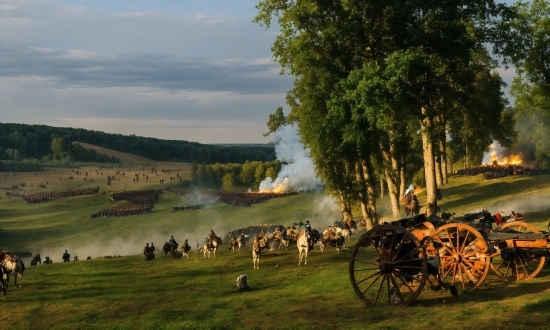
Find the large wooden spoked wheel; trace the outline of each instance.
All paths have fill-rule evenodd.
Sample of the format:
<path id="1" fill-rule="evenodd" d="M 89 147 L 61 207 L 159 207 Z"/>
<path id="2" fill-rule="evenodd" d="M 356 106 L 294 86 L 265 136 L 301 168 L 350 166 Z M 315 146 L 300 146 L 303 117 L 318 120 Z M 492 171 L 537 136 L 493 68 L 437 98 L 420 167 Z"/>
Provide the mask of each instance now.
<path id="1" fill-rule="evenodd" d="M 352 252 L 349 264 L 349 273 L 352 287 L 361 300 L 368 305 L 398 305 L 407 306 L 415 300 L 422 290 L 425 284 L 427 276 L 427 260 L 424 248 L 417 238 L 403 227 L 390 225 L 380 225 L 370 230 L 359 239 Z"/>
<path id="2" fill-rule="evenodd" d="M 439 275 L 440 279 L 444 284 L 455 286 L 455 288 L 468 289 L 474 289 L 480 286 L 487 277 L 490 266 L 490 257 L 488 254 L 488 247 L 487 243 L 481 234 L 471 226 L 460 223 L 451 223 L 438 228 L 433 232 L 428 241 L 437 252 L 439 259 Z"/>
<path id="3" fill-rule="evenodd" d="M 528 223 L 521 221 L 511 221 L 513 222 L 509 222 L 503 223 L 496 228 L 495 231 L 505 231 L 506 229 L 510 229 L 517 232 L 522 233 L 541 233 L 534 226 Z"/>
<path id="4" fill-rule="evenodd" d="M 512 245 L 510 246 L 502 246 L 500 254 L 492 256 L 491 265 L 491 270 L 498 276 L 506 280 L 514 280 L 518 281 L 531 279 L 537 276 L 545 265 L 546 257 L 541 249 L 526 247 L 513 246 L 513 240 L 494 244 Z M 530 224 L 519 221 L 504 223 L 496 229 L 500 231 L 506 231 L 506 229 L 511 229 L 519 233 L 529 233 L 538 234 L 541 232 Z M 546 238 L 541 238 L 529 244 L 543 247 L 546 243 Z M 516 244 L 523 243 L 521 241 Z"/>

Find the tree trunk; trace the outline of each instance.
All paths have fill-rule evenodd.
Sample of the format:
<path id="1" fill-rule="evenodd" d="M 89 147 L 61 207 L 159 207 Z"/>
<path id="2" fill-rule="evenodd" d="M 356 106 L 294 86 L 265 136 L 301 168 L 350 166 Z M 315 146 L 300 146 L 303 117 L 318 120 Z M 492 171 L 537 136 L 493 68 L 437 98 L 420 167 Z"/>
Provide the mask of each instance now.
<path id="1" fill-rule="evenodd" d="M 389 137 L 389 141 L 385 145 L 383 141 L 380 141 L 380 147 L 383 159 L 384 165 L 384 172 L 386 179 L 388 187 L 388 194 L 390 198 L 390 201 L 393 219 L 398 219 L 400 216 L 400 209 L 398 192 L 398 188 L 397 177 L 399 176 L 398 163 L 396 156 L 396 150 L 394 141 L 392 141 L 393 132 L 390 130 L 388 133 Z"/>
<path id="2" fill-rule="evenodd" d="M 361 207 L 366 224 L 367 230 L 372 229 L 378 222 L 375 199 L 375 191 L 374 186 L 372 181 L 372 177 L 369 171 L 369 165 L 368 160 L 360 159 L 358 163 L 356 163 L 356 172 L 357 178 L 362 183 L 359 195 L 361 202 Z M 360 155 L 360 152 L 357 153 Z"/>
<path id="3" fill-rule="evenodd" d="M 342 218 L 344 221 L 353 219 L 353 217 L 351 213 L 351 205 L 345 201 L 344 194 L 340 191 L 338 191 L 339 200 L 340 204 L 340 209 L 342 212 Z"/>
<path id="4" fill-rule="evenodd" d="M 435 167 L 436 183 L 438 187 L 442 186 L 443 185 L 442 180 L 442 172 L 441 167 L 440 156 L 436 157 L 434 157 L 435 161 Z"/>
<path id="5" fill-rule="evenodd" d="M 423 153 L 425 174 L 426 190 L 427 197 L 426 200 L 426 216 L 429 216 L 437 212 L 436 188 L 437 188 L 436 182 L 435 165 L 432 134 L 432 123 L 425 108 L 422 108 L 422 112 L 424 119 L 420 122 L 423 147 Z"/>
<path id="6" fill-rule="evenodd" d="M 446 141 L 444 140 L 440 140 L 440 154 L 441 154 L 440 158 L 442 170 L 442 181 L 443 185 L 447 184 L 448 182 L 448 176 L 447 178 L 448 171 L 447 164 L 446 145 Z"/>
<path id="7" fill-rule="evenodd" d="M 406 185 L 405 168 L 404 163 L 405 165 L 404 156 L 402 156 L 402 158 L 400 170 L 400 177 L 399 194 L 399 198 L 401 198 L 404 196 L 406 189 Z"/>
<path id="8" fill-rule="evenodd" d="M 385 191 L 384 186 L 384 181 L 382 177 L 381 176 L 379 180 L 380 184 L 380 197 L 381 199 L 385 197 L 384 194 Z"/>
<path id="9" fill-rule="evenodd" d="M 389 178 L 392 176 L 388 173 L 388 170 L 385 170 L 386 174 L 386 179 L 388 187 L 388 194 L 390 198 L 391 207 L 392 211 L 392 215 L 394 220 L 400 218 L 400 210 L 399 199 L 397 195 L 397 186 L 395 181 Z"/>

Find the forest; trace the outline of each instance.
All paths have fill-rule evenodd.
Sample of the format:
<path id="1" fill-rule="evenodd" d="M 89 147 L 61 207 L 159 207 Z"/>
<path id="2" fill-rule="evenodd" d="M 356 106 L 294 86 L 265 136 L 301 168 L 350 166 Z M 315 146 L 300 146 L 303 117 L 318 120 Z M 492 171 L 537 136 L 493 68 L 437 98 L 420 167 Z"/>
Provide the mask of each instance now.
<path id="1" fill-rule="evenodd" d="M 275 151 L 272 145 L 235 145 L 227 146 L 202 144 L 195 142 L 172 140 L 165 140 L 131 135 L 111 134 L 103 132 L 76 128 L 68 128 L 10 123 L 0 123 L 0 160 L 9 160 L 16 161 L 27 160 L 27 162 L 44 161 L 67 158 L 74 161 L 117 162 L 114 158 L 99 154 L 93 150 L 86 149 L 72 142 L 80 142 L 92 144 L 122 152 L 130 153 L 158 161 L 196 162 L 209 164 L 220 163 L 244 163 L 248 161 L 271 161 L 275 159 Z"/>

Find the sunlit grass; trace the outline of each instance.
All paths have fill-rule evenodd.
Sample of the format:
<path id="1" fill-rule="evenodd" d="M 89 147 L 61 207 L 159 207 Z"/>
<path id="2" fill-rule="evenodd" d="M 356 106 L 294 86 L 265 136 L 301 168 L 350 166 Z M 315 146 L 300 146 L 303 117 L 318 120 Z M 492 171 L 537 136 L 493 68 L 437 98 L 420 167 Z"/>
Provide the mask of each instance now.
<path id="1" fill-rule="evenodd" d="M 174 212 L 172 206 L 183 205 L 187 202 L 170 193 L 161 194 L 153 212 L 148 215 L 91 219 L 90 214 L 112 203 L 107 194 L 101 194 L 63 199 L 29 206 L 19 198 L 0 197 L 0 246 L 14 250 L 54 247 L 52 257 L 60 258 L 62 247 L 68 245 L 81 251 L 97 242 L 102 244 L 89 261 L 81 254 L 79 262 L 58 263 L 31 268 L 27 265 L 21 288 L 14 288 L 12 282 L 4 301 L 0 301 L 0 323 L 3 329 L 317 329 L 462 329 L 469 326 L 478 329 L 547 329 L 550 319 L 546 311 L 550 297 L 550 271 L 547 266 L 533 281 L 505 283 L 491 273 L 482 287 L 455 297 L 444 291 L 434 292 L 426 288 L 410 307 L 366 307 L 355 294 L 349 281 L 348 266 L 351 247 L 338 253 L 331 247 L 322 256 L 317 248 L 310 253 L 307 266 L 299 266 L 296 247 L 263 256 L 258 270 L 252 269 L 251 252 L 231 253 L 225 241 L 215 259 L 206 259 L 193 248 L 190 259 L 171 259 L 158 254 L 155 260 L 146 263 L 139 254 L 144 243 L 154 238 L 158 247 L 173 233 L 179 241 L 188 236 L 192 243 L 203 238 L 209 228 L 214 227 L 220 236 L 225 236 L 227 230 L 251 225 L 281 223 L 286 225 L 308 219 L 321 230 L 339 217 L 338 210 L 319 209 L 322 194 L 310 193 L 268 201 L 248 208 L 218 205 L 199 211 Z M 550 207 L 536 201 L 550 200 L 550 176 L 535 177 L 516 177 L 493 181 L 470 178 L 451 177 L 449 184 L 443 188 L 442 210 L 459 214 L 479 210 L 484 207 L 493 213 L 514 211 L 523 213 L 527 221 L 544 231 L 550 217 Z M 118 258 L 96 258 L 100 256 L 117 254 L 117 244 L 127 244 L 136 236 L 135 250 Z M 249 289 L 237 290 L 236 279 L 240 274 L 247 274 Z M 139 188 L 151 187 L 165 188 L 155 182 L 144 183 L 140 182 Z M 70 183 L 67 179 L 64 187 L 58 183 L 58 188 L 69 187 Z M 422 191 L 419 196 L 422 204 L 426 194 Z M 387 201 L 383 200 L 378 205 L 382 209 Z M 102 190 L 114 190 L 102 184 Z M 360 237 L 355 234 L 352 244 Z"/>

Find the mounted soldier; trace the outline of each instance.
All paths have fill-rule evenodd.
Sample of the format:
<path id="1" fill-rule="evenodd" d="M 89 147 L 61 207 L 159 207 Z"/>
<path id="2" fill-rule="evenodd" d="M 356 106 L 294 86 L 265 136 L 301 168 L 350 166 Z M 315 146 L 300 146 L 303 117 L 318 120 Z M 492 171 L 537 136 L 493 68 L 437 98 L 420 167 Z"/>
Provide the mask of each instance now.
<path id="1" fill-rule="evenodd" d="M 148 255 L 150 252 L 150 248 L 149 243 L 146 243 L 146 245 L 143 249 L 143 253 L 144 255 Z"/>
<path id="2" fill-rule="evenodd" d="M 171 240 L 170 238 L 169 242 L 173 248 L 174 247 L 176 250 L 178 246 L 178 244 L 174 238 L 174 236 L 171 236 Z"/>
<path id="3" fill-rule="evenodd" d="M 212 248 L 212 243 L 213 239 L 217 237 L 213 229 L 211 229 L 207 237 L 207 241 L 206 245 L 210 248 Z"/>
<path id="4" fill-rule="evenodd" d="M 66 249 L 62 256 L 63 263 L 64 262 L 70 262 L 70 255 L 67 251 Z"/>

